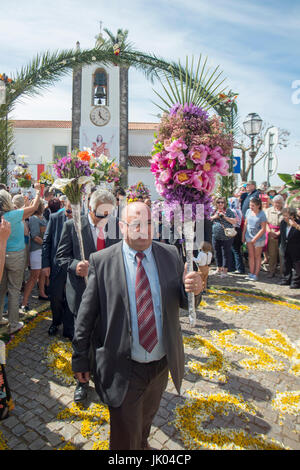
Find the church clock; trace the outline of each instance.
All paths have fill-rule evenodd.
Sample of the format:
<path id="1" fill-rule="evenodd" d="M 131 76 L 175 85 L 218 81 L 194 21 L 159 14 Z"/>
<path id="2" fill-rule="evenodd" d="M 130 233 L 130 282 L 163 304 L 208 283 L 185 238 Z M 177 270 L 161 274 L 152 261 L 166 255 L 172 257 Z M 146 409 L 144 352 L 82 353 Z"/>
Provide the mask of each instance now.
<path id="1" fill-rule="evenodd" d="M 93 124 L 97 126 L 105 126 L 109 122 L 111 117 L 109 109 L 105 106 L 101 105 L 103 106 L 97 106 L 92 109 L 90 113 L 90 119 Z"/>

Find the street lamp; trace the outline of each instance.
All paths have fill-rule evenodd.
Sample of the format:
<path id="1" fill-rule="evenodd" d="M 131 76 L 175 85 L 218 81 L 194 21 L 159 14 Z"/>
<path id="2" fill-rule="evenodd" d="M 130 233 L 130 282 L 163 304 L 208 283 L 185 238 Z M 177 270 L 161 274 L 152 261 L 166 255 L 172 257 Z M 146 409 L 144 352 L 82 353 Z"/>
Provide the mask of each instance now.
<path id="1" fill-rule="evenodd" d="M 254 144 L 254 140 L 256 136 L 260 133 L 262 125 L 262 120 L 258 114 L 256 113 L 249 113 L 243 123 L 244 129 L 247 136 L 250 137 L 251 141 L 251 150 L 249 153 L 251 160 L 251 179 L 254 180 L 254 160 L 257 154 L 257 151 L 255 151 Z"/>

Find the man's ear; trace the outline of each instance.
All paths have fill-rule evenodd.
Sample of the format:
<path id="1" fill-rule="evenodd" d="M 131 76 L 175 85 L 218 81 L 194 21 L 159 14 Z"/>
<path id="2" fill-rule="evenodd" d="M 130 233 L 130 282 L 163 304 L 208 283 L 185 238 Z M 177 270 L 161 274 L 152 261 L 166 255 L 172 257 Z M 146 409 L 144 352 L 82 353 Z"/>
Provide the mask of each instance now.
<path id="1" fill-rule="evenodd" d="M 120 230 L 123 236 L 125 235 L 126 227 L 126 223 L 125 225 L 123 221 L 119 221 L 119 224 Z"/>

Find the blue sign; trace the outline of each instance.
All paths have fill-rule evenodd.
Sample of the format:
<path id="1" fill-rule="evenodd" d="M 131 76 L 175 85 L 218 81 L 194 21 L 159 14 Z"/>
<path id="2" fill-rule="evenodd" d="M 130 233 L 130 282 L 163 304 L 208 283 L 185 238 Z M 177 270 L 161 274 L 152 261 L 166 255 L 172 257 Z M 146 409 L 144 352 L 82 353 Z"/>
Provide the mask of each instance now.
<path id="1" fill-rule="evenodd" d="M 233 156 L 233 173 L 235 174 L 239 174 L 241 171 L 241 157 L 237 156 Z"/>

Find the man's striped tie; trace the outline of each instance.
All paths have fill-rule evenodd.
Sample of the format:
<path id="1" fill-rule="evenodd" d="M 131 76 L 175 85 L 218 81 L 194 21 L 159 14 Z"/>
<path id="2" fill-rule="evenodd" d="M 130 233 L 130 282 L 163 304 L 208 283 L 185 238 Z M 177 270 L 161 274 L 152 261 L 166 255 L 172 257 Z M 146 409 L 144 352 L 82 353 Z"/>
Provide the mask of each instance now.
<path id="1" fill-rule="evenodd" d="M 142 264 L 142 260 L 145 256 L 145 254 L 141 252 L 136 253 L 137 262 L 137 266 L 135 290 L 136 294 L 136 302 L 139 333 L 139 341 L 141 345 L 146 351 L 150 353 L 158 342 L 154 311 L 149 280 Z"/>

